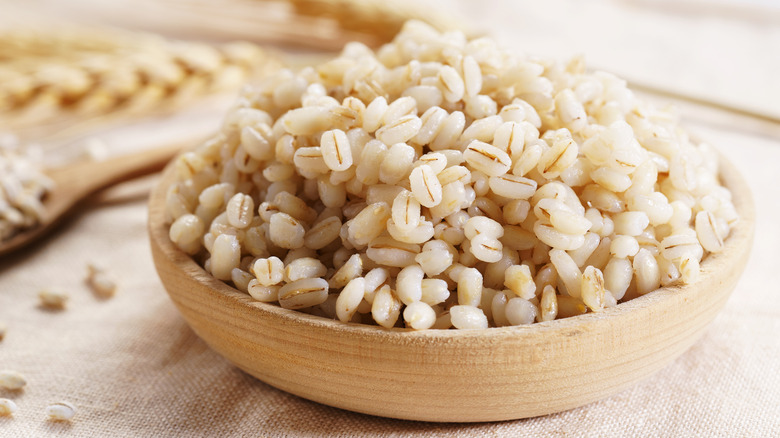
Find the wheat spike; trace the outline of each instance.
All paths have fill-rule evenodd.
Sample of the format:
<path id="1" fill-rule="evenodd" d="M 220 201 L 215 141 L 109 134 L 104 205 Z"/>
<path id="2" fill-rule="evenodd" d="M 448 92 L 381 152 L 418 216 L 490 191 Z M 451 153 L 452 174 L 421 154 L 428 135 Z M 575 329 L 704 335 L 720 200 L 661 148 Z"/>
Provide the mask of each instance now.
<path id="1" fill-rule="evenodd" d="M 56 30 L 26 29 L 0 34 L 0 115 L 12 121 L 12 126 L 40 123 L 62 116 L 96 117 L 119 111 L 153 110 L 209 93 L 237 89 L 253 74 L 279 66 L 279 62 L 273 54 L 253 44 L 238 42 L 217 45 L 169 40 L 151 34 L 103 29 Z"/>

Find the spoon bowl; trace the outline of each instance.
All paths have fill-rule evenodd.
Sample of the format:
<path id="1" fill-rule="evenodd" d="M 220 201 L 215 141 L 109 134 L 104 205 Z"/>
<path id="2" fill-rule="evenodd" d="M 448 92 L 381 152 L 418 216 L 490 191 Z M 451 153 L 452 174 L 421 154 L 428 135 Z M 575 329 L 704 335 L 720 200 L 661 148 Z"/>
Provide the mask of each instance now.
<path id="1" fill-rule="evenodd" d="M 690 285 L 663 288 L 601 312 L 524 326 L 468 330 L 432 330 L 418 331 L 343 323 L 259 302 L 210 275 L 169 240 L 164 211 L 166 189 L 175 179 L 170 165 L 150 197 L 148 226 L 154 262 L 165 289 L 191 328 L 213 349 L 246 372 L 279 389 L 324 404 L 358 412 L 401 419 L 447 422 L 476 422 L 527 418 L 566 410 L 605 398 L 655 373 L 692 346 L 725 303 L 746 264 L 752 242 L 754 223 L 754 206 L 746 183 L 731 164 L 722 159 L 721 182 L 731 190 L 741 220 L 734 226 L 722 252 L 710 255 L 702 262 L 700 280 Z"/>
<path id="2" fill-rule="evenodd" d="M 46 174 L 54 183 L 53 189 L 45 195 L 43 201 L 44 209 L 37 225 L 22 230 L 8 239 L 0 242 L 0 257 L 12 252 L 34 242 L 51 230 L 63 219 L 82 201 L 92 194 L 106 187 L 159 171 L 182 149 L 184 142 L 174 144 L 99 161 L 82 161 L 61 167 L 49 169 Z"/>

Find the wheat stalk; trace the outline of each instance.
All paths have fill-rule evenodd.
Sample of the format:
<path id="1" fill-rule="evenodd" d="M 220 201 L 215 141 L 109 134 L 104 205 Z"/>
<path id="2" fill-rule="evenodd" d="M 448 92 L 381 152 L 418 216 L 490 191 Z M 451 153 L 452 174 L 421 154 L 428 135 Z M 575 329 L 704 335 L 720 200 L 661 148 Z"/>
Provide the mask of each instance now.
<path id="1" fill-rule="evenodd" d="M 115 113 L 135 113 L 175 107 L 203 95 L 221 91 L 238 89 L 250 76 L 280 66 L 277 56 L 251 43 L 230 43 L 217 45 L 169 40 L 150 34 L 101 29 L 27 30 L 10 31 L 0 35 L 0 115 L 17 129 L 65 117 L 89 118 Z"/>
<path id="2" fill-rule="evenodd" d="M 197 31 L 199 38 L 234 40 L 239 37 L 254 43 L 230 43 L 219 45 L 170 40 L 154 34 L 102 28 L 61 29 L 37 28 L 0 32 L 0 116 L 15 133 L 25 137 L 67 132 L 80 133 L 110 121 L 138 115 L 152 115 L 174 110 L 198 97 L 220 91 L 232 92 L 252 77 L 281 66 L 278 55 L 259 47 L 257 43 L 304 47 L 319 52 L 340 50 L 347 42 L 356 40 L 375 46 L 390 40 L 408 19 L 422 19 L 442 30 L 459 27 L 445 14 L 435 13 L 407 0 L 388 2 L 377 0 L 228 0 L 217 4 L 204 0 L 137 0 L 133 2 L 119 2 L 113 6 L 113 15 L 123 17 L 126 25 L 157 25 L 162 30 L 185 33 Z"/>
<path id="3" fill-rule="evenodd" d="M 444 11 L 427 8 L 419 2 L 412 2 L 408 0 L 385 1 L 381 0 L 280 0 L 291 4 L 295 13 L 305 16 L 334 19 L 340 28 L 347 30 L 376 36 L 381 42 L 388 42 L 399 32 L 406 21 L 413 19 L 426 22 L 441 31 L 462 29 L 462 25 Z"/>
<path id="4" fill-rule="evenodd" d="M 106 17 L 125 26 L 143 26 L 167 33 L 189 34 L 216 39 L 240 38 L 259 43 L 321 51 L 338 51 L 349 41 L 359 41 L 374 47 L 390 41 L 401 28 L 404 22 L 413 19 L 424 21 L 443 31 L 464 28 L 446 11 L 431 8 L 424 3 L 414 0 L 227 0 L 217 2 L 206 0 L 117 0 L 99 12 L 92 12 L 101 18 Z"/>

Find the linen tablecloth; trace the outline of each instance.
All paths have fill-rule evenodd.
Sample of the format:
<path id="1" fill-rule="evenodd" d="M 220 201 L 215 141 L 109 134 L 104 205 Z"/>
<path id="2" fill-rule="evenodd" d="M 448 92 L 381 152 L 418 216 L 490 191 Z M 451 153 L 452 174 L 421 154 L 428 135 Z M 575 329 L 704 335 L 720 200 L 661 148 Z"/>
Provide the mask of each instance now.
<path id="1" fill-rule="evenodd" d="M 536 437 L 667 436 L 780 436 L 780 293 L 778 253 L 780 246 L 780 174 L 780 140 L 772 135 L 777 125 L 764 131 L 710 122 L 707 114 L 694 108 L 683 111 L 689 131 L 713 145 L 739 168 L 751 187 L 757 208 L 756 238 L 747 268 L 724 309 L 690 350 L 652 377 L 609 398 L 565 412 L 532 419 L 482 424 L 441 424 L 384 419 L 331 408 L 284 393 L 245 374 L 210 349 L 188 327 L 167 296 L 153 268 L 146 232 L 146 196 L 157 177 L 147 178 L 115 188 L 96 197 L 44 242 L 0 260 L 0 321 L 9 327 L 0 345 L 0 369 L 18 370 L 29 381 L 23 392 L 0 391 L 0 397 L 12 398 L 20 409 L 12 417 L 0 417 L 0 437 L 74 436 L 79 437 L 258 436 L 532 436 Z M 698 82 L 694 73 L 677 74 L 652 62 L 640 67 L 627 61 L 657 59 L 669 66 L 681 62 L 677 56 L 664 56 L 665 44 L 652 45 L 642 31 L 632 38 L 629 19 L 634 18 L 640 31 L 664 20 L 657 11 L 644 12 L 637 4 L 596 3 L 597 10 L 562 0 L 553 4 L 576 9 L 564 18 L 501 14 L 502 8 L 526 13 L 536 7 L 529 4 L 489 3 L 486 13 L 473 15 L 478 23 L 496 19 L 492 28 L 503 40 L 525 41 L 522 48 L 530 52 L 536 46 L 557 56 L 593 51 L 597 65 L 623 66 L 623 73 L 650 83 L 654 81 L 699 96 L 712 89 L 711 97 L 752 110 L 779 111 L 777 92 L 773 100 L 761 91 L 778 91 L 775 75 L 750 69 L 778 63 L 777 24 L 749 30 L 751 25 L 715 17 L 677 16 L 659 39 L 668 42 L 683 38 L 688 28 L 690 40 L 716 34 L 712 20 L 722 20 L 727 29 L 739 29 L 738 37 L 775 53 L 775 60 L 763 58 L 754 46 L 740 66 L 729 65 L 738 76 L 710 75 Z M 104 265 L 120 286 L 115 298 L 100 299 L 83 283 L 89 261 Z M 37 292 L 43 288 L 61 288 L 72 296 L 65 311 L 50 311 L 38 307 Z M 48 422 L 44 407 L 62 399 L 78 407 L 71 422 Z M 608 32 L 629 32 L 614 48 L 598 45 L 608 41 Z M 130 144 L 145 139 L 143 129 L 121 136 Z M 575 18 L 578 10 L 583 20 L 601 16 L 601 21 L 588 26 Z M 541 14 L 553 14 L 553 6 L 538 6 Z M 687 62 L 684 67 L 700 71 L 705 67 Z M 528 24 L 529 28 L 513 27 L 513 19 Z M 475 7 L 457 3 L 466 14 Z M 706 59 L 715 64 L 727 61 Z"/>

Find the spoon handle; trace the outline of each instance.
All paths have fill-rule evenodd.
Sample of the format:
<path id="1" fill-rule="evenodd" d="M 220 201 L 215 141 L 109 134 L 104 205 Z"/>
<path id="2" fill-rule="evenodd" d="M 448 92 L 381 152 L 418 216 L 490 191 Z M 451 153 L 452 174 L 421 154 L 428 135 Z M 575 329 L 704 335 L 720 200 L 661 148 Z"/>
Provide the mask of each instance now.
<path id="1" fill-rule="evenodd" d="M 52 169 L 47 172 L 49 176 L 55 183 L 58 191 L 62 193 L 68 193 L 71 198 L 80 199 L 103 188 L 107 187 L 161 170 L 177 153 L 192 142 L 182 142 L 111 158 L 97 162 L 93 161 L 78 162 L 70 165 Z"/>

